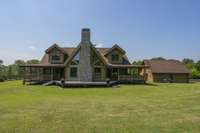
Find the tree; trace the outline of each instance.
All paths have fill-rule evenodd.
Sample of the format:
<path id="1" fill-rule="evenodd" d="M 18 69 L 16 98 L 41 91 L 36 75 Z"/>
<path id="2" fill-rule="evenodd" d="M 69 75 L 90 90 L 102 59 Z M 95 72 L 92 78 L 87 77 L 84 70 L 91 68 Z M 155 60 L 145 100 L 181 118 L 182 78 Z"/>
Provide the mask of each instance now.
<path id="1" fill-rule="evenodd" d="M 0 59 L 0 65 L 3 65 L 3 60 Z"/>
<path id="2" fill-rule="evenodd" d="M 193 59 L 185 58 L 182 60 L 183 65 L 184 63 L 185 65 L 191 72 L 191 78 L 200 78 L 200 62 L 199 60 L 196 64 L 195 61 Z"/>
<path id="3" fill-rule="evenodd" d="M 182 61 L 183 64 L 194 64 L 194 60 L 188 58 L 184 58 Z"/>
<path id="4" fill-rule="evenodd" d="M 198 70 L 194 68 L 194 69 L 191 70 L 191 78 L 196 79 L 200 78 L 200 74 Z"/>
<path id="5" fill-rule="evenodd" d="M 142 65 L 143 61 L 139 60 L 137 61 L 135 61 L 131 64 L 138 65 Z"/>
<path id="6" fill-rule="evenodd" d="M 26 64 L 25 63 L 25 61 L 23 60 L 16 60 L 14 64 L 18 65 L 18 66 Z"/>
<path id="7" fill-rule="evenodd" d="M 161 57 L 156 57 L 152 58 L 152 60 L 167 60 L 165 58 Z"/>
<path id="8" fill-rule="evenodd" d="M 4 81 L 5 80 L 4 77 L 4 69 L 3 62 L 4 61 L 0 60 L 0 82 Z"/>
<path id="9" fill-rule="evenodd" d="M 200 74 L 200 59 L 198 62 L 197 60 L 196 67 L 196 68 Z"/>
<path id="10" fill-rule="evenodd" d="M 23 75 L 23 71 L 20 67 L 20 65 L 24 65 L 25 63 L 25 61 L 23 60 L 16 60 L 15 62 L 16 68 L 16 72 L 17 70 L 16 75 L 17 80 L 18 79 L 22 79 Z"/>
<path id="11" fill-rule="evenodd" d="M 7 74 L 9 79 L 17 79 L 18 75 L 18 73 L 17 68 L 18 68 L 16 64 L 11 64 L 13 65 L 9 65 L 8 68 L 8 74 Z"/>
<path id="12" fill-rule="evenodd" d="M 7 80 L 8 76 L 7 75 L 7 68 L 8 70 L 7 66 L 3 65 L 3 60 L 0 60 L 0 82 Z"/>
<path id="13" fill-rule="evenodd" d="M 188 58 L 184 58 L 182 61 L 182 63 L 186 65 L 186 67 L 190 70 L 195 69 L 195 64 L 194 60 Z"/>
<path id="14" fill-rule="evenodd" d="M 36 59 L 32 59 L 30 60 L 29 60 L 25 63 L 30 64 L 38 64 L 40 61 Z"/>

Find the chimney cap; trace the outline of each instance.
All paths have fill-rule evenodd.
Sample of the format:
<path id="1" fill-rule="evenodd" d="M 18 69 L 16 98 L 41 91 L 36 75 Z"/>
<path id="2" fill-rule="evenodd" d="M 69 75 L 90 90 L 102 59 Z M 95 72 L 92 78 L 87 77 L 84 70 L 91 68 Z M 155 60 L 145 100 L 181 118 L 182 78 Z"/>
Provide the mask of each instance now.
<path id="1" fill-rule="evenodd" d="M 82 31 L 90 31 L 90 29 L 88 28 L 82 28 Z"/>

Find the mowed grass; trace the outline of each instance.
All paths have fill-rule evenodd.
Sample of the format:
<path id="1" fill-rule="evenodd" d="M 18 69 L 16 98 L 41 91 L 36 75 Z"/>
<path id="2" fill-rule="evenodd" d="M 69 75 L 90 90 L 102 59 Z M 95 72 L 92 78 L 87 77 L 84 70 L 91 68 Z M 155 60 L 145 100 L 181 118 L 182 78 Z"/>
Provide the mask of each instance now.
<path id="1" fill-rule="evenodd" d="M 200 133 L 200 83 L 180 84 L 164 84 L 142 85 L 121 85 L 117 88 L 79 88 L 63 89 L 56 86 L 22 85 L 21 81 L 9 81 L 11 82 L 0 83 L 0 133 L 79 133 L 146 133 Z"/>

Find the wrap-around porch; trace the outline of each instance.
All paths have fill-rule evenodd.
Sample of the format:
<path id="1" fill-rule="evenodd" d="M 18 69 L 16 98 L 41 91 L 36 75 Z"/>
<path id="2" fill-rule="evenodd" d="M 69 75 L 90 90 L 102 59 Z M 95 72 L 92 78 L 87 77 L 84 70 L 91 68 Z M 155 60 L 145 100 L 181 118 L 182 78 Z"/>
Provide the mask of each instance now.
<path id="1" fill-rule="evenodd" d="M 106 78 L 102 80 L 96 80 L 97 75 L 93 77 L 93 82 L 107 82 L 108 80 L 111 81 L 117 81 L 120 83 L 145 83 L 146 79 L 146 70 L 147 66 L 141 65 L 112 65 L 108 67 L 107 67 L 104 75 L 105 75 Z M 28 83 L 34 82 L 43 83 L 51 81 L 61 81 L 61 79 L 63 79 L 68 82 L 65 83 L 74 82 L 72 81 L 68 81 L 65 74 L 65 66 L 60 64 L 61 65 L 30 65 L 22 66 L 24 72 L 24 76 L 23 83 L 30 82 Z"/>

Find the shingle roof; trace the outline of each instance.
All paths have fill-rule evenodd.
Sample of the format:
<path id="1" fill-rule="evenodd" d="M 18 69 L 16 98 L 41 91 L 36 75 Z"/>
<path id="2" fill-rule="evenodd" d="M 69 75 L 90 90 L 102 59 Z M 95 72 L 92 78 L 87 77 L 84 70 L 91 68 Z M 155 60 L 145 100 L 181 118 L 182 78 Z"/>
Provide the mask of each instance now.
<path id="1" fill-rule="evenodd" d="M 19 65 L 22 67 L 61 67 L 61 68 L 66 66 L 63 64 L 43 64 L 39 63 L 41 64 L 31 64 Z"/>
<path id="2" fill-rule="evenodd" d="M 76 48 L 74 47 L 62 47 L 63 51 L 69 55 L 70 56 L 74 50 Z"/>
<path id="3" fill-rule="evenodd" d="M 175 74 L 182 73 L 186 74 L 190 73 L 189 71 L 180 61 L 176 60 L 144 60 L 144 64 L 147 65 L 149 65 L 152 72 L 153 73 L 177 73 Z"/>
<path id="4" fill-rule="evenodd" d="M 45 54 L 42 58 L 40 62 L 40 64 L 49 64 L 48 61 L 48 54 L 46 52 Z"/>
<path id="5" fill-rule="evenodd" d="M 62 47 L 62 48 L 65 52 L 66 53 L 70 56 L 74 50 L 75 49 L 77 48 L 75 47 Z M 111 48 L 96 48 L 98 51 L 104 55 L 106 54 L 106 52 Z"/>
<path id="6" fill-rule="evenodd" d="M 69 56 L 67 57 L 72 57 L 79 45 L 76 47 L 60 47 L 59 45 L 55 44 L 54 44 L 46 50 L 45 53 L 40 62 L 38 65 L 32 65 L 35 66 L 51 66 L 51 63 L 48 62 L 49 58 L 49 53 L 52 49 L 56 48 L 62 52 L 63 54 L 67 54 Z M 109 62 L 107 57 L 106 56 L 109 52 L 116 48 L 121 50 L 124 53 L 123 58 L 127 61 L 126 65 L 130 65 L 130 63 L 127 56 L 126 55 L 124 50 L 117 45 L 112 46 L 114 47 L 108 48 L 97 48 L 93 45 L 92 45 L 94 49 L 105 64 L 106 65 L 110 66 L 114 65 L 112 64 Z M 65 63 L 61 64 L 57 64 L 60 66 L 65 65 L 67 64 L 65 64 L 67 60 L 66 59 Z M 120 65 L 119 63 L 118 65 Z M 121 65 L 123 65 L 122 63 Z M 54 66 L 53 64 L 52 66 Z M 112 66 L 114 67 L 116 66 Z"/>
<path id="7" fill-rule="evenodd" d="M 71 55 L 76 48 L 77 47 L 60 47 L 60 48 L 63 52 L 69 56 L 71 56 Z M 106 57 L 103 55 L 107 54 L 107 52 L 112 48 L 96 48 L 96 49 L 108 64 L 108 61 Z M 48 61 L 48 53 L 45 53 L 45 54 L 42 59 L 40 63 L 41 64 L 50 64 Z M 128 61 L 128 59 L 126 55 L 122 56 Z M 54 47 L 54 45 L 49 48 L 49 49 Z M 57 47 L 59 46 L 57 45 L 56 45 Z"/>

